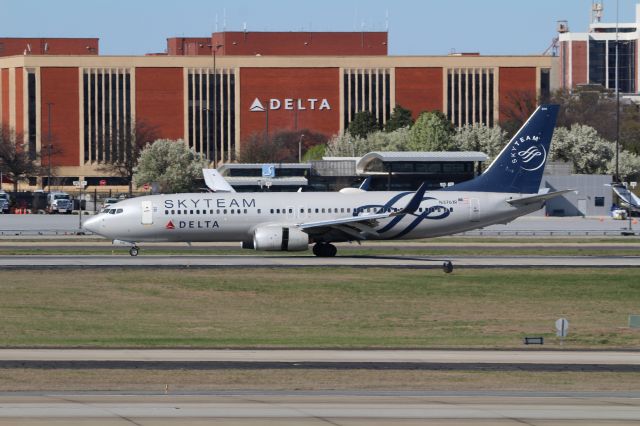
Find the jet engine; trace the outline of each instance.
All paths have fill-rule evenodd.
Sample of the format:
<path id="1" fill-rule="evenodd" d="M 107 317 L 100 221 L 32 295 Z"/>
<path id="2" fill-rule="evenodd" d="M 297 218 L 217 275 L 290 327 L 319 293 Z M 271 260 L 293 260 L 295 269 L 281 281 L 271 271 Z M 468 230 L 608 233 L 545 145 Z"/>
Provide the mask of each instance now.
<path id="1" fill-rule="evenodd" d="M 252 244 L 248 243 L 243 243 L 242 248 L 253 248 L 257 250 L 272 251 L 303 251 L 308 249 L 309 241 L 309 236 L 304 232 L 294 227 L 280 226 L 262 226 L 255 230 Z"/>

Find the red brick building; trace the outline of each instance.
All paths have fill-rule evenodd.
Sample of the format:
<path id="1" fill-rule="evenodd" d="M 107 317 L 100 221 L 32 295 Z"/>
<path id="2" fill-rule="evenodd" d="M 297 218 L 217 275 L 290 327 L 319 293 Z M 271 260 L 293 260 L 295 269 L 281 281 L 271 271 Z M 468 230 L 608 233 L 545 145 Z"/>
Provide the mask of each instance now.
<path id="1" fill-rule="evenodd" d="M 136 57 L 124 56 L 98 56 L 98 39 L 73 39 L 65 45 L 54 43 L 55 39 L 0 39 L 0 44 L 10 56 L 0 57 L 0 123 L 24 134 L 28 149 L 45 153 L 50 127 L 52 144 L 57 148 L 52 160 L 59 176 L 88 179 L 90 186 L 105 176 L 98 166 L 124 153 L 112 137 L 138 121 L 156 126 L 162 137 L 182 140 L 217 163 L 231 161 L 249 135 L 266 131 L 309 129 L 329 136 L 343 131 L 357 111 L 369 110 L 384 124 L 396 104 L 410 109 L 415 116 L 426 110 L 441 110 L 457 125 L 480 122 L 492 125 L 499 122 L 515 93 L 536 96 L 557 87 L 556 58 L 544 56 L 491 56 L 469 55 L 399 57 L 387 55 L 387 34 L 362 32 L 348 33 L 268 33 L 224 32 L 201 38 L 171 38 L 167 40 L 167 53 Z M 26 43 L 31 45 L 31 52 L 24 53 Z"/>

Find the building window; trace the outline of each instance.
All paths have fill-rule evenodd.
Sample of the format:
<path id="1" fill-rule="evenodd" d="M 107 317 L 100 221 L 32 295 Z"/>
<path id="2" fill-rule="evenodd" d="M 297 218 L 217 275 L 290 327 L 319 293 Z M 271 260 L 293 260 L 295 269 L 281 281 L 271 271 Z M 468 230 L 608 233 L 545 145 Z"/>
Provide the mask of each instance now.
<path id="1" fill-rule="evenodd" d="M 589 84 L 599 84 L 606 88 L 606 58 L 605 54 L 606 50 L 606 40 L 589 40 Z"/>
<path id="2" fill-rule="evenodd" d="M 381 127 L 385 124 L 390 115 L 391 104 L 390 73 L 389 69 L 346 69 L 343 74 L 344 128 L 347 128 L 356 113 L 363 111 L 370 111 Z"/>
<path id="3" fill-rule="evenodd" d="M 197 70 L 193 69 L 188 72 L 187 80 L 188 94 L 187 112 L 188 122 L 188 145 L 211 161 L 222 162 L 232 162 L 235 152 L 235 79 L 234 70 L 222 69 L 216 69 L 216 75 L 211 69 Z"/>
<path id="4" fill-rule="evenodd" d="M 127 148 L 131 135 L 131 83 L 129 70 L 113 69 L 83 69 L 83 130 L 84 162 L 89 163 L 106 163 L 123 161 L 127 154 Z"/>
<path id="5" fill-rule="evenodd" d="M 635 62 L 636 40 L 617 41 L 618 51 L 618 82 L 620 93 L 635 93 Z M 608 41 L 608 88 L 616 90 L 616 41 Z"/>
<path id="6" fill-rule="evenodd" d="M 604 207 L 605 203 L 605 197 L 600 196 L 596 196 L 595 198 L 594 196 L 594 202 L 596 207 Z"/>
<path id="7" fill-rule="evenodd" d="M 447 75 L 447 86 L 446 90 L 447 96 L 447 116 L 452 123 L 457 127 L 469 124 L 482 123 L 491 126 L 494 124 L 494 73 L 493 69 L 449 69 Z"/>
<path id="8" fill-rule="evenodd" d="M 35 159 L 36 153 L 36 127 L 37 119 L 36 96 L 36 74 L 30 71 L 27 75 L 27 87 L 28 109 L 28 145 L 29 155 L 31 159 Z"/>

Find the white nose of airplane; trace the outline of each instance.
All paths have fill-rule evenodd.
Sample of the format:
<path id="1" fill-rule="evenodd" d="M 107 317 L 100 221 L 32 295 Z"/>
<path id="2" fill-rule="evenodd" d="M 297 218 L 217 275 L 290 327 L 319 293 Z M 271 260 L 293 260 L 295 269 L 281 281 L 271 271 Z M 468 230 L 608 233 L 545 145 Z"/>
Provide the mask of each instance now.
<path id="1" fill-rule="evenodd" d="M 102 219 L 101 215 L 95 215 L 83 223 L 83 228 L 93 233 L 100 234 L 99 230 L 99 226 Z"/>

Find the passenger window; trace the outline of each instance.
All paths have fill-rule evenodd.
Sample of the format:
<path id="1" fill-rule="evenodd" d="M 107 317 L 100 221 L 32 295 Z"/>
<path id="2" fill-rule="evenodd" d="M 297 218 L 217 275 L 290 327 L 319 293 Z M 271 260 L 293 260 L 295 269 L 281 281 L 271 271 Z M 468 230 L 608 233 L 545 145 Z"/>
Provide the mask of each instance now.
<path id="1" fill-rule="evenodd" d="M 234 214 L 234 209 L 231 209 L 230 212 L 230 214 Z"/>
<path id="2" fill-rule="evenodd" d="M 317 208 L 315 208 L 315 213 L 319 213 L 319 209 Z"/>
<path id="3" fill-rule="evenodd" d="M 453 212 L 453 207 L 451 207 L 450 210 L 450 212 Z"/>
<path id="4" fill-rule="evenodd" d="M 175 210 L 171 210 L 171 213 L 172 215 L 175 214 Z"/>
<path id="5" fill-rule="evenodd" d="M 260 214 L 261 214 L 261 209 L 257 209 L 257 213 Z"/>
<path id="6" fill-rule="evenodd" d="M 274 213 L 274 209 L 270 209 L 270 213 L 273 214 Z"/>
<path id="7" fill-rule="evenodd" d="M 289 209 L 289 213 L 292 214 L 293 213 L 293 209 Z"/>
<path id="8" fill-rule="evenodd" d="M 217 213 L 219 215 L 220 213 L 220 209 L 217 209 L 216 211 L 216 215 Z"/>
<path id="9" fill-rule="evenodd" d="M 322 213 L 325 213 L 325 208 L 323 208 L 321 209 Z"/>
<path id="10" fill-rule="evenodd" d="M 189 210 L 189 214 L 193 215 L 193 213 L 194 215 L 193 210 Z"/>
<path id="11" fill-rule="evenodd" d="M 168 215 L 169 213 L 169 211 L 167 210 L 165 210 L 165 215 Z"/>
<path id="12" fill-rule="evenodd" d="M 280 209 L 276 209 L 276 211 L 279 215 L 280 213 Z"/>
<path id="13" fill-rule="evenodd" d="M 223 211 L 223 214 L 227 215 L 225 214 L 227 214 L 227 210 L 225 208 Z"/>
<path id="14" fill-rule="evenodd" d="M 341 213 L 344 213 L 345 211 L 345 209 L 343 208 L 341 208 Z"/>
<path id="15" fill-rule="evenodd" d="M 350 213 L 351 209 L 352 208 L 347 208 L 347 213 Z"/>
<path id="16" fill-rule="evenodd" d="M 244 214 L 247 214 L 247 209 L 244 209 Z"/>
<path id="17" fill-rule="evenodd" d="M 212 216 L 213 214 L 213 209 L 212 209 L 209 211 Z"/>
<path id="18" fill-rule="evenodd" d="M 304 209 L 301 208 L 300 211 L 300 213 L 304 213 Z"/>
<path id="19" fill-rule="evenodd" d="M 308 208 L 307 212 L 310 213 L 312 212 L 312 209 L 310 208 Z"/>

